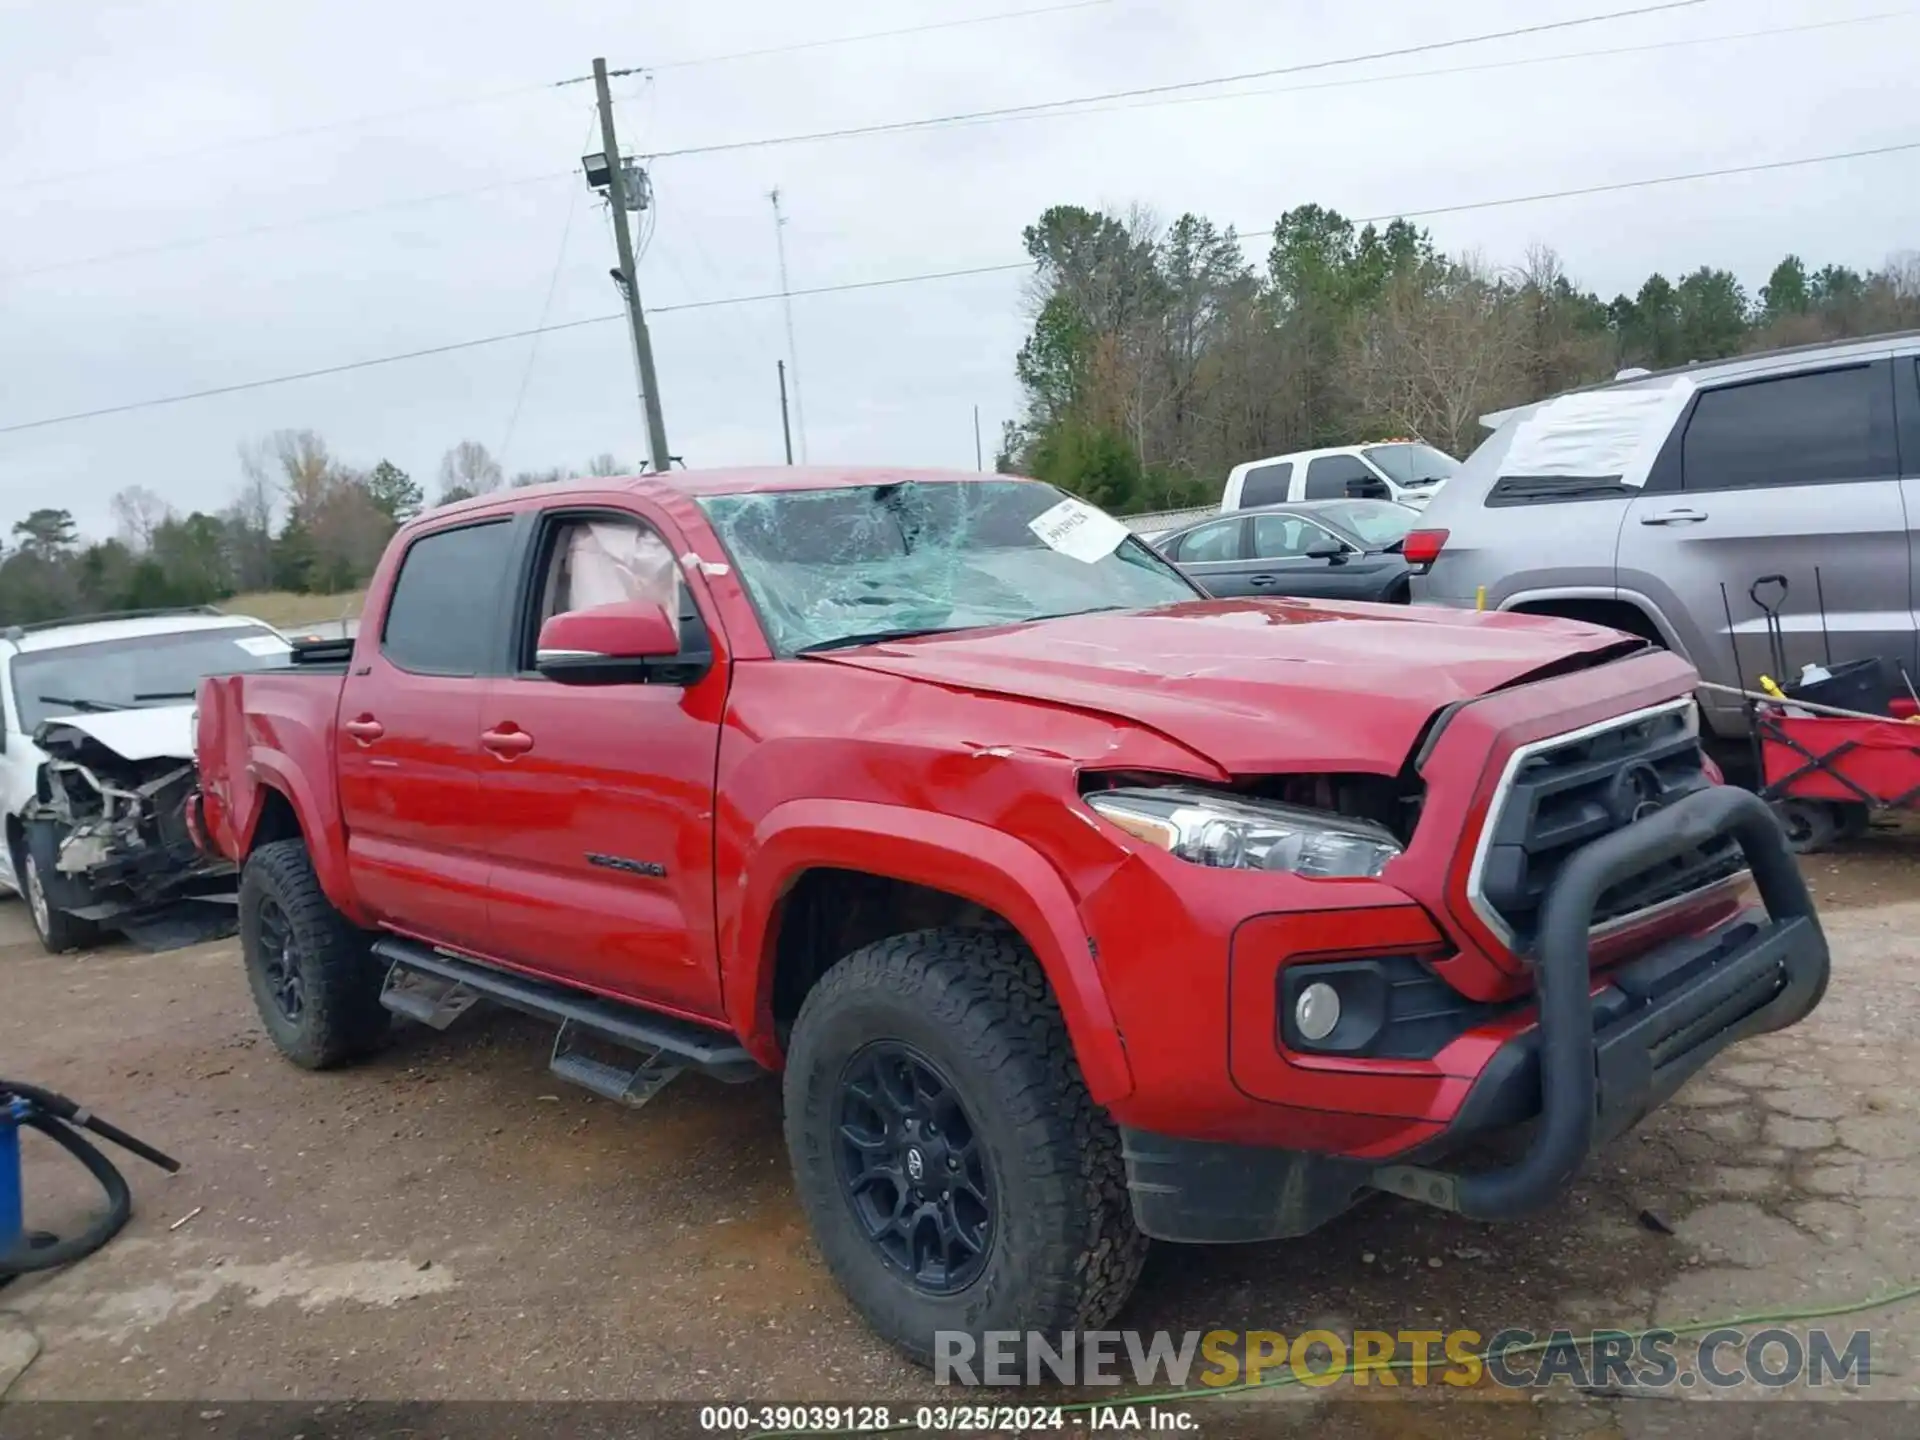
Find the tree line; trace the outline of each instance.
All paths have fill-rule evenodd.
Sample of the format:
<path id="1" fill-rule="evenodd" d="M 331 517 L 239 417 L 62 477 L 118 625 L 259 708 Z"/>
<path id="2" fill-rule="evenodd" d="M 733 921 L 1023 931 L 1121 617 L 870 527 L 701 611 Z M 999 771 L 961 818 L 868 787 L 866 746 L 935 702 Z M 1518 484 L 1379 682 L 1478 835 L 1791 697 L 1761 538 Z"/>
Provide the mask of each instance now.
<path id="1" fill-rule="evenodd" d="M 224 510 L 183 513 L 145 486 L 129 486 L 111 499 L 116 534 L 98 541 L 82 537 L 69 509 L 42 506 L 15 522 L 0 549 L 0 624 L 21 624 L 110 611 L 217 603 L 238 594 L 275 590 L 327 596 L 363 587 L 395 529 L 427 506 L 425 491 L 408 473 L 384 458 L 366 469 L 342 461 L 312 430 L 285 430 L 240 446 L 238 488 Z M 624 469 L 612 455 L 597 455 L 581 469 L 562 467 L 507 475 L 485 446 L 469 440 L 452 447 L 440 461 L 436 504 L 446 504 L 507 485 L 524 486 L 583 475 L 612 476 Z"/>
<path id="2" fill-rule="evenodd" d="M 1043 478 L 1119 513 L 1215 503 L 1231 466 L 1273 454 L 1392 437 L 1414 437 L 1463 458 L 1482 438 L 1479 415 L 1611 377 L 1625 367 L 1664 368 L 1767 348 L 1920 326 L 1920 255 L 1904 255 L 1868 272 L 1785 257 L 1754 295 L 1728 270 L 1704 266 L 1673 280 L 1655 272 L 1633 293 L 1605 301 L 1570 278 L 1553 252 L 1538 248 L 1510 267 L 1441 252 L 1428 232 L 1405 221 L 1359 226 L 1330 209 L 1310 204 L 1286 212 L 1273 229 L 1263 263 L 1250 262 L 1238 234 L 1190 213 L 1164 225 L 1143 210 L 1118 215 L 1071 206 L 1050 208 L 1023 235 L 1036 270 L 1029 297 L 1031 329 L 1015 360 L 1025 411 L 1004 430 L 998 468 Z"/>

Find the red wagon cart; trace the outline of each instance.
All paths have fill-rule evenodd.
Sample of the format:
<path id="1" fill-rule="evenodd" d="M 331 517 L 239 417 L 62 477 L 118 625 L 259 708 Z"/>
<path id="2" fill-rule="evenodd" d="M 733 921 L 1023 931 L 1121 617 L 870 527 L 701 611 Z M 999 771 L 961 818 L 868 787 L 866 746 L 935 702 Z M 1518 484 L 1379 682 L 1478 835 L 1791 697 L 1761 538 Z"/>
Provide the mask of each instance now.
<path id="1" fill-rule="evenodd" d="M 1761 779 L 1760 795 L 1773 804 L 1796 850 L 1806 853 L 1864 831 L 1875 811 L 1920 808 L 1920 726 L 1911 715 L 1884 717 L 1835 713 L 1806 713 L 1806 705 L 1749 697 Z"/>

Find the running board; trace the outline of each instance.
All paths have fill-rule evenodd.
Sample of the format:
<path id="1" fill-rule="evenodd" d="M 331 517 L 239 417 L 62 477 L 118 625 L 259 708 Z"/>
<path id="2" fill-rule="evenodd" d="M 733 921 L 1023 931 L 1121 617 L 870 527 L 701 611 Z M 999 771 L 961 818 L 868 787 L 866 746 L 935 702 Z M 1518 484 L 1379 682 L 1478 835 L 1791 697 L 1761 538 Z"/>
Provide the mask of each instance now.
<path id="1" fill-rule="evenodd" d="M 371 951 L 389 967 L 380 1002 L 390 1010 L 441 1029 L 482 998 L 559 1026 L 550 1066 L 557 1076 L 625 1104 L 641 1105 L 684 1069 L 696 1070 L 729 1084 L 762 1078 L 768 1073 L 732 1036 L 720 1030 L 553 983 L 537 980 L 433 949 L 417 942 L 389 936 L 375 941 Z"/>

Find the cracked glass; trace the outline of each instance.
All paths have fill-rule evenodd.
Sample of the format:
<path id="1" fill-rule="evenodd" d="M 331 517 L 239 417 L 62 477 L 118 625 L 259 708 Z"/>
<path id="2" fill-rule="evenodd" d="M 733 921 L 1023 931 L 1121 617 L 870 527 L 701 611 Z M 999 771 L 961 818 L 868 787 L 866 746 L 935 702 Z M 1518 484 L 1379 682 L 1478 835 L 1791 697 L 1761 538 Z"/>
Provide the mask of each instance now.
<path id="1" fill-rule="evenodd" d="M 786 655 L 934 632 L 1007 625 L 1101 610 L 1134 610 L 1205 598 L 1181 573 L 1109 517 L 1040 481 L 908 482 L 704 497 L 699 502 L 734 563 L 776 651 Z M 1088 536 L 1113 535 L 1116 543 L 1089 546 Z"/>

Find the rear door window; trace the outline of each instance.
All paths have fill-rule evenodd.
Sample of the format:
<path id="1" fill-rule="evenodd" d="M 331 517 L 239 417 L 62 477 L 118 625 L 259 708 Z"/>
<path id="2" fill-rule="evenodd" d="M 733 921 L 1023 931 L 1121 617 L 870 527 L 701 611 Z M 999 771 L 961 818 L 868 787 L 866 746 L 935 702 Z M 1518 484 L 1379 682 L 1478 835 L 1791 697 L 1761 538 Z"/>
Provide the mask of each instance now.
<path id="1" fill-rule="evenodd" d="M 1763 488 L 1891 477 L 1899 468 L 1893 432 L 1891 388 L 1886 371 L 1877 365 L 1863 365 L 1763 380 L 1705 390 L 1698 397 L 1682 443 L 1683 489 L 1695 491 Z"/>
<path id="2" fill-rule="evenodd" d="M 1313 545 L 1335 537 L 1321 526 L 1302 517 L 1286 515 L 1268 515 L 1256 517 L 1254 532 L 1254 556 L 1260 559 L 1302 558 Z"/>
<path id="3" fill-rule="evenodd" d="M 1305 498 L 1310 500 L 1348 498 L 1351 492 L 1347 489 L 1350 481 L 1384 488 L 1384 484 L 1371 468 L 1355 456 L 1345 455 L 1319 457 L 1310 463 L 1306 474 Z"/>
<path id="4" fill-rule="evenodd" d="M 1293 467 L 1290 461 L 1253 467 L 1245 474 L 1238 508 L 1252 508 L 1286 501 Z"/>
<path id="5" fill-rule="evenodd" d="M 381 652 L 394 666 L 413 673 L 449 676 L 472 676 L 489 671 L 494 654 L 501 593 L 510 565 L 513 529 L 508 521 L 500 520 L 431 533 L 414 540 L 408 548 L 388 604 L 381 640 Z"/>
<path id="6" fill-rule="evenodd" d="M 1173 558 L 1180 563 L 1187 564 L 1230 561 L 1239 559 L 1243 521 L 1231 520 L 1204 526 L 1189 533 L 1179 541 Z"/>

